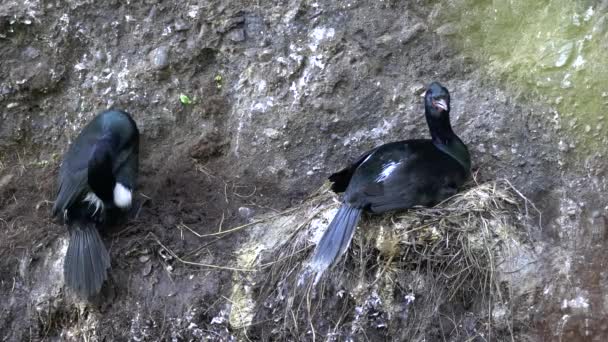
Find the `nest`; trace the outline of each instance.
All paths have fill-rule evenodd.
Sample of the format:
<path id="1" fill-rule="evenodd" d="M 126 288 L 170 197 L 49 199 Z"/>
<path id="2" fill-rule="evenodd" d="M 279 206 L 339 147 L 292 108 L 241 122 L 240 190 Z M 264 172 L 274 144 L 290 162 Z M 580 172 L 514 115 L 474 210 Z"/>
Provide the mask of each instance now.
<path id="1" fill-rule="evenodd" d="M 265 259 L 260 264 L 262 271 L 256 274 L 255 322 L 267 322 L 257 327 L 255 335 L 263 340 L 333 340 L 353 339 L 434 340 L 494 339 L 498 335 L 512 336 L 508 317 L 499 324 L 492 315 L 494 305 L 508 300 L 505 285 L 496 274 L 498 265 L 508 258 L 510 245 L 529 246 L 529 229 L 533 215 L 528 212 L 534 206 L 506 181 L 496 181 L 474 186 L 432 208 L 417 208 L 391 214 L 363 216 L 349 250 L 339 263 L 328 270 L 317 284 L 306 273 L 306 263 L 317 241 L 339 206 L 336 196 L 325 187 L 309 200 L 282 231 L 291 231 L 289 237 L 265 253 Z"/>

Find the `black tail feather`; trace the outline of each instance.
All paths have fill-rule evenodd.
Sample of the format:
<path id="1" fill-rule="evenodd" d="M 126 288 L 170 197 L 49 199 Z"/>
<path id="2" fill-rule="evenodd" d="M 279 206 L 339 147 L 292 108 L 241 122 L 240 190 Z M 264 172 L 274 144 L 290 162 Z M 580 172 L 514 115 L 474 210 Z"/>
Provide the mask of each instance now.
<path id="1" fill-rule="evenodd" d="M 98 293 L 107 277 L 107 271 L 110 267 L 110 257 L 96 228 L 93 224 L 85 224 L 82 226 L 75 226 L 70 227 L 70 237 L 68 249 L 64 261 L 64 277 L 66 285 L 82 296 L 87 298 Z"/>
<path id="2" fill-rule="evenodd" d="M 361 215 L 361 209 L 342 204 L 326 231 L 317 245 L 313 256 L 310 263 L 311 269 L 317 273 L 317 280 L 321 274 L 342 256 L 349 246 L 354 234 L 358 222 Z"/>

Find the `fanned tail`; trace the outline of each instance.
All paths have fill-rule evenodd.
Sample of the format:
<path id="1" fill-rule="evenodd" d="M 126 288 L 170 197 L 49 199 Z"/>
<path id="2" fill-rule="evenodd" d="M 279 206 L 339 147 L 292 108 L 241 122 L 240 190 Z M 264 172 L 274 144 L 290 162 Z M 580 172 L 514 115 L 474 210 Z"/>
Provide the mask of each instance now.
<path id="1" fill-rule="evenodd" d="M 64 261 L 64 277 L 66 285 L 71 288 L 80 295 L 87 298 L 99 292 L 104 282 L 107 278 L 107 272 L 111 264 L 109 254 L 96 228 L 93 224 L 75 225 L 70 226 L 70 237 L 68 249 Z"/>
<path id="2" fill-rule="evenodd" d="M 361 215 L 362 209 L 351 207 L 345 204 L 342 204 L 326 231 L 317 245 L 313 256 L 309 265 L 310 269 L 316 273 L 318 279 L 324 271 L 340 258 L 347 250 L 353 237 L 357 224 Z"/>

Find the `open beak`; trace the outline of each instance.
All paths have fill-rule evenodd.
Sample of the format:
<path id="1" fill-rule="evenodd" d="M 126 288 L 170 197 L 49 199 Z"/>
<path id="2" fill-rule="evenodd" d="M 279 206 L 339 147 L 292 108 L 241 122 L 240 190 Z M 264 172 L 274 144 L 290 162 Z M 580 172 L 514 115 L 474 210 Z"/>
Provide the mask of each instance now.
<path id="1" fill-rule="evenodd" d="M 448 107 L 446 101 L 443 99 L 439 99 L 437 100 L 433 100 L 432 103 L 435 108 L 440 109 L 444 111 L 448 111 Z"/>

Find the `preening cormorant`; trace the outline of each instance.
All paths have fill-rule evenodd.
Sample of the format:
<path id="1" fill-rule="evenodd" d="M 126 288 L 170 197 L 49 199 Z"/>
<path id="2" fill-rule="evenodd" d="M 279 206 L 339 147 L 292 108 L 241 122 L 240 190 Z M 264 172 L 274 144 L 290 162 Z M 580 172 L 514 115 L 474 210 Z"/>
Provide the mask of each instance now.
<path id="1" fill-rule="evenodd" d="M 406 140 L 384 144 L 365 153 L 349 166 L 329 177 L 335 192 L 344 192 L 343 202 L 318 244 L 310 262 L 311 269 L 318 274 L 317 278 L 347 250 L 362 212 L 382 213 L 387 211 L 410 208 L 417 205 L 431 206 L 455 194 L 470 175 L 470 157 L 467 147 L 453 131 L 450 122 L 450 96 L 448 90 L 435 81 L 429 85 L 424 96 L 425 115 L 432 139 Z"/>
<path id="2" fill-rule="evenodd" d="M 109 219 L 124 213 L 131 205 L 138 169 L 139 143 L 139 132 L 135 122 L 128 113 L 116 110 L 109 110 L 99 114 L 85 126 L 66 152 L 59 173 L 59 187 L 57 197 L 52 210 L 53 215 L 63 219 L 69 230 L 69 244 L 64 262 L 64 277 L 66 285 L 82 296 L 87 297 L 98 293 L 107 277 L 107 271 L 110 267 L 110 256 L 97 230 Z"/>

